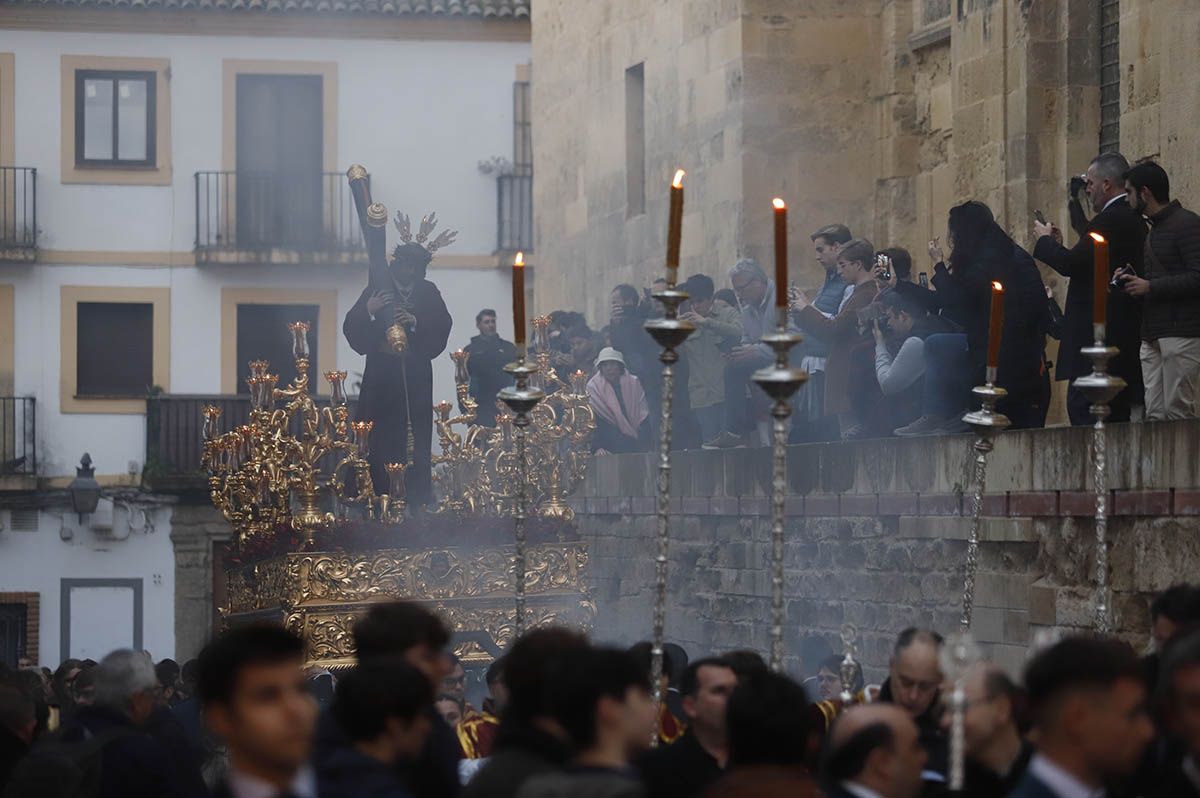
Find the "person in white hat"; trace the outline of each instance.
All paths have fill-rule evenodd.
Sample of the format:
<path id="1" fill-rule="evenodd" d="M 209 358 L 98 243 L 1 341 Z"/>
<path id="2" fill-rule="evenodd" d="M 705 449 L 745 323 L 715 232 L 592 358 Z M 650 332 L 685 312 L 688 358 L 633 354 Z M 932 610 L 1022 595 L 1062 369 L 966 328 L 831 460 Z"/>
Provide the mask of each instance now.
<path id="1" fill-rule="evenodd" d="M 599 454 L 647 451 L 649 447 L 649 426 L 645 423 L 649 415 L 648 407 L 643 388 L 637 377 L 628 373 L 622 353 L 611 347 L 603 348 L 596 360 L 597 371 L 587 384 L 587 391 L 595 417 L 596 428 L 592 441 L 593 450 Z"/>

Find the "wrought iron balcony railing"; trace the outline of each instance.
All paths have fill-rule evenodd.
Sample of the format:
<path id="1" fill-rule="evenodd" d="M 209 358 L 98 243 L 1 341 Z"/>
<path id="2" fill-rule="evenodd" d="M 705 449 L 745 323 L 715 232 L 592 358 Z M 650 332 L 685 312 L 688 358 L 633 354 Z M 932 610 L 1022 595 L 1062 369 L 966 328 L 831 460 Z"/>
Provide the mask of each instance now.
<path id="1" fill-rule="evenodd" d="M 36 259 L 37 237 L 37 169 L 29 167 L 0 166 L 0 261 L 32 261 Z"/>
<path id="2" fill-rule="evenodd" d="M 284 263 L 365 261 L 366 257 L 357 215 L 345 175 L 338 172 L 298 174 L 279 174 L 207 171 L 195 173 L 196 229 L 195 251 L 198 263 Z"/>
<path id="3" fill-rule="evenodd" d="M 10 477 L 34 477 L 37 473 L 36 400 L 32 397 L 0 396 L 0 483 Z"/>

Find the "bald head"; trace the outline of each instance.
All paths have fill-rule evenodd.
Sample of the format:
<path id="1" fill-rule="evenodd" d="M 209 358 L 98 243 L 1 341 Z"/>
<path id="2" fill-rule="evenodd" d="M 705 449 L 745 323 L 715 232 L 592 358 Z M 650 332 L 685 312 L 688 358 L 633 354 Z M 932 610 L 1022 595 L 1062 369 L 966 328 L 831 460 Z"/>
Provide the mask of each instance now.
<path id="1" fill-rule="evenodd" d="M 909 714 L 898 706 L 887 704 L 869 704 L 852 707 L 838 718 L 832 731 L 824 769 L 827 781 L 831 783 L 853 782 L 866 787 L 887 798 L 911 798 L 919 793 L 922 784 L 921 775 L 926 759 L 926 753 L 920 745 L 918 729 Z"/>
<path id="2" fill-rule="evenodd" d="M 937 699 L 942 678 L 939 663 L 941 637 L 929 631 L 912 628 L 902 632 L 897 641 L 890 666 L 889 685 L 893 702 L 908 711 L 914 718 L 924 715 Z"/>

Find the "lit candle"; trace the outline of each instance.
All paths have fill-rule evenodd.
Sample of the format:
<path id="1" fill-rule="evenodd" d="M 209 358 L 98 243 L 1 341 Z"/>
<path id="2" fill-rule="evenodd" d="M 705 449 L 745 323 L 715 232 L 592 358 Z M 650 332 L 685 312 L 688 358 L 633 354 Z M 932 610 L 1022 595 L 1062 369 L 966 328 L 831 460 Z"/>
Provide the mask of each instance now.
<path id="1" fill-rule="evenodd" d="M 788 296 L 787 219 L 787 210 L 786 203 L 780 198 L 775 198 L 772 203 L 774 208 L 774 237 L 775 259 L 775 304 L 778 309 L 786 308 L 788 304 Z"/>
<path id="2" fill-rule="evenodd" d="M 525 351 L 525 299 L 524 258 L 522 252 L 517 252 L 513 263 L 512 284 L 512 290 L 514 321 L 514 340 L 518 350 L 518 355 L 523 358 Z"/>
<path id="3" fill-rule="evenodd" d="M 987 358 L 987 367 L 989 371 L 988 381 L 992 382 L 994 378 L 993 370 L 998 367 L 999 353 L 1003 326 L 1004 304 L 1004 289 L 1000 283 L 993 281 L 992 287 Z"/>
<path id="4" fill-rule="evenodd" d="M 669 288 L 674 288 L 677 281 L 677 275 L 680 259 L 683 208 L 684 199 L 682 182 L 686 172 L 678 168 L 671 184 L 670 196 L 668 241 L 666 263 L 668 271 L 667 279 Z"/>
<path id="5" fill-rule="evenodd" d="M 1109 276 L 1109 250 L 1108 243 L 1104 237 L 1094 232 L 1089 234 L 1094 242 L 1094 296 L 1093 319 L 1098 341 L 1104 341 L 1103 327 L 1106 323 L 1107 299 Z"/>

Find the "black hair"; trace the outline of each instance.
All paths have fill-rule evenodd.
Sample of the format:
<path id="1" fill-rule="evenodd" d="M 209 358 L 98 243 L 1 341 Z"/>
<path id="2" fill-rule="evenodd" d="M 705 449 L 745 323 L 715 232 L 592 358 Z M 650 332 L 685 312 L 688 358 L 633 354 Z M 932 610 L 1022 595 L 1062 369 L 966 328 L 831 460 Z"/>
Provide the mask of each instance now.
<path id="1" fill-rule="evenodd" d="M 1174 678 L 1180 671 L 1200 667 L 1200 632 L 1192 632 L 1175 638 L 1167 644 L 1161 656 L 1160 674 L 1157 686 L 1159 700 L 1164 702 L 1175 700 Z"/>
<path id="2" fill-rule="evenodd" d="M 452 668 L 455 666 L 461 665 L 461 659 L 454 651 L 448 651 L 447 656 L 448 660 Z"/>
<path id="3" fill-rule="evenodd" d="M 614 648 L 587 648 L 574 649 L 563 656 L 547 685 L 547 698 L 551 715 L 563 728 L 576 749 L 584 749 L 596 743 L 597 704 L 603 698 L 610 698 L 624 703 L 630 688 L 650 692 L 649 674 L 634 654 Z"/>
<path id="4" fill-rule="evenodd" d="M 1193 586 L 1185 583 L 1180 583 L 1172 586 L 1155 596 L 1150 605 L 1151 618 L 1155 620 L 1160 617 L 1164 617 L 1177 624 L 1193 623 L 1200 620 L 1200 590 Z"/>
<path id="5" fill-rule="evenodd" d="M 915 319 L 923 318 L 928 315 L 924 307 L 901 292 L 894 290 L 887 290 L 880 294 L 877 301 L 885 309 L 889 309 L 895 312 L 903 312 Z"/>
<path id="6" fill-rule="evenodd" d="M 815 241 L 819 239 L 825 239 L 828 243 L 841 245 L 850 241 L 853 237 L 848 227 L 843 224 L 832 224 L 821 227 L 810 235 L 810 240 Z"/>
<path id="7" fill-rule="evenodd" d="M 729 288 L 723 288 L 715 291 L 713 296 L 714 300 L 720 300 L 733 307 L 738 308 L 738 301 L 734 292 Z"/>
<path id="8" fill-rule="evenodd" d="M 843 655 L 832 654 L 821 662 L 817 670 L 828 670 L 838 675 L 840 680 Z M 856 693 L 862 690 L 865 684 L 862 669 L 860 665 L 855 667 L 855 674 L 852 686 L 852 691 Z"/>
<path id="9" fill-rule="evenodd" d="M 948 215 L 948 228 L 953 248 L 949 257 L 949 267 L 956 273 L 975 267 L 985 267 L 991 260 L 999 259 L 1006 263 L 1011 260 L 1015 243 L 995 220 L 994 215 L 987 205 L 978 201 L 968 201 L 951 208 Z"/>
<path id="10" fill-rule="evenodd" d="M 734 670 L 733 666 L 725 657 L 708 657 L 690 663 L 682 674 L 679 685 L 679 692 L 681 696 L 695 696 L 700 688 L 699 677 L 699 672 L 702 668 L 711 667 L 723 668 Z"/>
<path id="11" fill-rule="evenodd" d="M 424 246 L 415 242 L 398 244 L 393 251 L 393 261 L 398 262 L 406 261 L 412 264 L 418 281 L 424 279 L 433 256 Z"/>
<path id="12" fill-rule="evenodd" d="M 11 681 L 0 682 L 0 728 L 6 728 L 15 734 L 19 730 L 36 720 L 36 706 L 34 697 L 28 691 Z"/>
<path id="13" fill-rule="evenodd" d="M 450 635 L 440 618 L 428 609 L 414 602 L 396 601 L 373 605 L 366 615 L 356 622 L 353 628 L 353 635 L 359 664 L 374 659 L 401 656 L 412 648 L 423 644 L 435 649 L 442 649 L 449 643 Z"/>
<path id="14" fill-rule="evenodd" d="M 154 669 L 159 685 L 163 687 L 173 687 L 177 685 L 180 677 L 180 667 L 173 659 L 164 659 L 155 665 Z"/>
<path id="15" fill-rule="evenodd" d="M 636 288 L 628 283 L 623 283 L 618 285 L 613 289 L 613 293 L 619 294 L 624 301 L 629 304 L 636 304 L 640 302 L 640 297 Z"/>
<path id="16" fill-rule="evenodd" d="M 649 675 L 652 665 L 652 652 L 653 644 L 648 641 L 642 641 L 630 647 L 627 652 L 636 659 L 645 672 Z M 669 678 L 673 672 L 673 660 L 665 645 L 662 657 L 662 674 Z"/>
<path id="17" fill-rule="evenodd" d="M 807 697 L 801 685 L 781 674 L 764 670 L 742 679 L 729 697 L 726 712 L 730 768 L 751 765 L 802 765 L 805 759 L 810 728 Z"/>
<path id="18" fill-rule="evenodd" d="M 491 308 L 484 308 L 479 311 L 474 319 L 477 325 L 485 316 L 489 316 L 496 317 L 497 315 L 496 311 Z"/>
<path id="19" fill-rule="evenodd" d="M 202 705 L 230 702 L 235 691 L 240 671 L 250 665 L 281 663 L 294 660 L 299 664 L 303 660 L 304 644 L 302 639 L 278 625 L 263 623 L 252 623 L 233 628 L 219 635 L 206 645 L 197 658 L 197 694 Z"/>
<path id="20" fill-rule="evenodd" d="M 354 742 L 375 739 L 383 732 L 389 719 L 396 718 L 409 722 L 430 708 L 433 701 L 432 685 L 420 671 L 402 659 L 375 661 L 358 667 L 340 678 L 337 685 L 332 710 L 333 716 L 344 733 Z"/>
<path id="21" fill-rule="evenodd" d="M 715 289 L 713 279 L 703 274 L 697 274 L 688 278 L 683 287 L 693 300 L 707 300 L 713 298 Z"/>
<path id="22" fill-rule="evenodd" d="M 871 753 L 880 748 L 891 749 L 895 746 L 895 734 L 888 724 L 880 722 L 868 725 L 851 735 L 839 745 L 830 747 L 825 756 L 822 769 L 825 780 L 830 784 L 835 784 L 852 779 L 861 774 Z"/>
<path id="23" fill-rule="evenodd" d="M 1170 182 L 1166 171 L 1158 164 L 1152 161 L 1144 161 L 1133 165 L 1125 175 L 1125 180 L 1139 192 L 1144 188 L 1148 189 L 1157 202 L 1166 204 L 1170 201 Z"/>
<path id="24" fill-rule="evenodd" d="M 504 657 L 498 657 L 488 667 L 485 674 L 485 683 L 489 688 L 498 681 L 504 680 L 505 674 L 505 661 Z"/>
<path id="25" fill-rule="evenodd" d="M 740 680 L 744 678 L 766 672 L 768 670 L 766 662 L 758 652 L 743 649 L 731 651 L 724 654 L 720 657 L 730 664 Z"/>
<path id="26" fill-rule="evenodd" d="M 504 678 L 509 691 L 509 701 L 505 709 L 505 722 L 529 723 L 536 717 L 549 715 L 545 687 L 552 674 L 557 673 L 559 662 L 569 653 L 589 646 L 586 636 L 560 626 L 531 630 L 515 642 L 506 654 L 504 660 Z"/>
<path id="27" fill-rule="evenodd" d="M 1057 699 L 1067 692 L 1091 689 L 1106 689 L 1123 680 L 1143 681 L 1143 668 L 1132 648 L 1126 643 L 1111 639 L 1076 636 L 1067 638 L 1038 654 L 1026 668 L 1024 681 L 1032 709 L 1040 722 L 1044 722 L 1057 704 Z"/>
<path id="28" fill-rule="evenodd" d="M 912 259 L 911 255 L 907 249 L 900 247 L 890 247 L 882 250 L 878 253 L 887 257 L 891 260 L 893 273 L 898 280 L 910 280 L 912 272 Z"/>
<path id="29" fill-rule="evenodd" d="M 908 627 L 900 633 L 893 649 L 893 656 L 897 656 L 912 645 L 919 642 L 929 644 L 939 648 L 944 643 L 944 638 L 939 633 L 914 627 Z"/>

